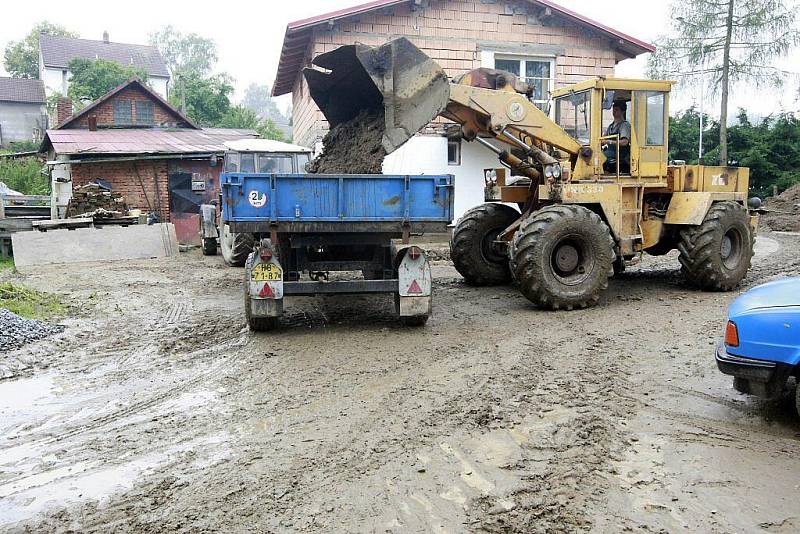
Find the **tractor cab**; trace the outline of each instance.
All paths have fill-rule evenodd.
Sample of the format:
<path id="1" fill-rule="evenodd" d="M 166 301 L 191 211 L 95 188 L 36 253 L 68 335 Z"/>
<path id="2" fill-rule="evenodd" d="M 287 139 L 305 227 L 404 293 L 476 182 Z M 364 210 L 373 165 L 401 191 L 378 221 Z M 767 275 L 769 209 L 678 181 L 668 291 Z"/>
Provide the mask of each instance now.
<path id="1" fill-rule="evenodd" d="M 265 139 L 247 139 L 225 143 L 226 149 L 224 160 L 224 173 L 273 174 L 302 174 L 306 172 L 306 165 L 310 162 L 311 150 L 306 147 Z"/>
<path id="2" fill-rule="evenodd" d="M 552 93 L 555 122 L 569 135 L 590 150 L 583 151 L 586 174 L 583 178 L 607 176 L 664 177 L 667 171 L 668 105 L 672 81 L 639 80 L 616 78 L 596 78 L 559 89 Z M 622 137 L 617 127 L 608 129 L 615 121 L 613 107 L 630 127 L 622 127 L 622 132 L 630 131 L 630 137 L 627 142 L 620 143 Z M 580 172 L 574 177 L 580 179 Z"/>

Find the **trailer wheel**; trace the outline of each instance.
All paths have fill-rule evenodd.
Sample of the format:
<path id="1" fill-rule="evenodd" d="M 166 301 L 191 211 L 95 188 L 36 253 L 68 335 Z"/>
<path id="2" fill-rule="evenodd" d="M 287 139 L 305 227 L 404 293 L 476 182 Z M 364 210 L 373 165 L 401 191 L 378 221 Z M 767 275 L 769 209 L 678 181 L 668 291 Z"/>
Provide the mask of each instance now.
<path id="1" fill-rule="evenodd" d="M 680 253 L 679 258 L 685 278 L 693 285 L 701 289 L 713 291 L 729 291 L 736 287 L 744 277 L 749 269 L 753 252 L 753 236 L 750 229 L 747 211 L 745 207 L 733 201 L 726 201 L 713 204 L 700 225 L 689 228 L 681 232 L 681 238 L 678 248 Z"/>
<path id="2" fill-rule="evenodd" d="M 220 247 L 224 261 L 228 265 L 236 267 L 242 267 L 255 246 L 255 239 L 252 234 L 244 233 L 232 233 L 228 224 L 221 224 L 219 230 L 219 236 Z"/>
<path id="3" fill-rule="evenodd" d="M 582 206 L 566 205 L 555 205 L 546 207 L 534 213 L 524 221 L 514 237 L 510 248 L 511 268 L 525 297 L 538 306 L 555 310 L 563 309 L 585 308 L 597 304 L 601 292 L 607 288 L 609 276 L 613 273 L 614 243 L 608 227 L 597 214 Z"/>
<path id="4" fill-rule="evenodd" d="M 470 285 L 482 286 L 503 284 L 511 281 L 511 273 L 509 269 L 507 255 L 493 244 L 498 235 L 520 217 L 520 213 L 510 206 L 497 203 L 488 203 L 470 209 L 462 216 L 454 230 L 450 243 L 451 258 L 456 269 Z"/>
<path id="5" fill-rule="evenodd" d="M 795 401 L 795 405 L 798 416 L 800 416 L 800 378 L 798 378 L 796 388 Z"/>
<path id="6" fill-rule="evenodd" d="M 421 327 L 425 325 L 429 318 L 426 314 L 421 316 L 406 316 L 400 318 L 403 325 L 407 327 Z"/>
<path id="7" fill-rule="evenodd" d="M 202 251 L 203 255 L 208 256 L 213 256 L 217 254 L 217 238 L 202 238 Z"/>
<path id="8" fill-rule="evenodd" d="M 251 300 L 249 294 L 247 281 L 245 281 L 244 301 L 246 319 L 249 327 L 252 331 L 259 332 L 274 330 L 278 325 L 278 317 L 252 317 L 252 311 Z"/>

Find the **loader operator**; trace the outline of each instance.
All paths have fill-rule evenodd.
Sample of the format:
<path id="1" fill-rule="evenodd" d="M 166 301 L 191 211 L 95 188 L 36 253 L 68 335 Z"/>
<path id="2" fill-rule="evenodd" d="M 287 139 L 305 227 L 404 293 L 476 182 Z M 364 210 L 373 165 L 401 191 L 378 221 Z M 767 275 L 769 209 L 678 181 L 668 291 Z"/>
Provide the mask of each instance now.
<path id="1" fill-rule="evenodd" d="M 627 109 L 627 105 L 625 101 L 614 101 L 612 108 L 613 121 L 608 127 L 604 135 L 608 136 L 619 135 L 619 170 L 620 174 L 630 174 L 630 146 L 631 126 L 625 117 Z M 609 139 L 604 141 L 603 152 L 607 159 L 604 165 L 604 171 L 610 173 L 616 174 L 617 170 L 617 140 L 613 139 Z"/>

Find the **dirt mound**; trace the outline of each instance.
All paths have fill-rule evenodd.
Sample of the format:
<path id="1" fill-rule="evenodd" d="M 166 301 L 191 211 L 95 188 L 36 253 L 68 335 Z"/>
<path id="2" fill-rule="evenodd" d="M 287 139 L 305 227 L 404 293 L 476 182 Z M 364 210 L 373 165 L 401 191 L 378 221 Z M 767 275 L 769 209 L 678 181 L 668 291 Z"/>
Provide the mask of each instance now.
<path id="1" fill-rule="evenodd" d="M 764 202 L 764 208 L 770 212 L 761 216 L 761 220 L 762 224 L 775 231 L 800 231 L 800 184 L 796 184 L 779 195 L 768 199 Z"/>
<path id="2" fill-rule="evenodd" d="M 385 127 L 384 114 L 382 110 L 365 110 L 349 121 L 340 124 L 333 128 L 323 139 L 323 153 L 310 163 L 308 173 L 317 173 L 378 174 L 382 173 L 382 165 L 386 152 L 381 143 Z"/>

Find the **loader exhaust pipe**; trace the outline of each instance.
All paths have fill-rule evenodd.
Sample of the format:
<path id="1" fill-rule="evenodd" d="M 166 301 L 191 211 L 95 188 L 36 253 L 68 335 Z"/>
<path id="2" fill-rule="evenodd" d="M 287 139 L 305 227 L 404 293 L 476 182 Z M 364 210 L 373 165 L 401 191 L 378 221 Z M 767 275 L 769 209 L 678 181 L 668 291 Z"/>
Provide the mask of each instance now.
<path id="1" fill-rule="evenodd" d="M 385 127 L 382 144 L 387 154 L 393 152 L 442 112 L 449 101 L 449 81 L 441 67 L 404 37 L 395 39 L 377 47 L 360 44 L 343 46 L 314 58 L 312 64 L 326 71 L 307 67 L 303 73 L 309 87 L 310 95 L 327 119 L 331 128 L 355 118 L 363 111 L 384 115 Z"/>

